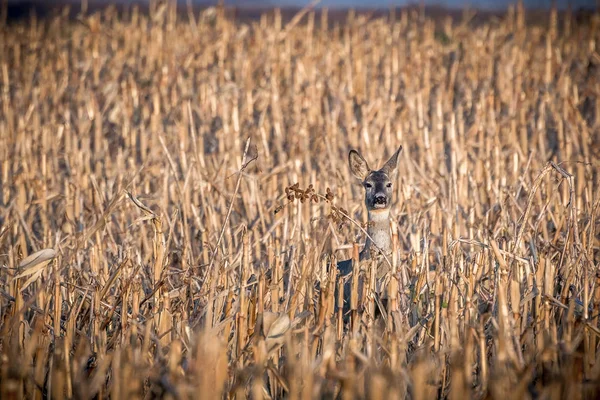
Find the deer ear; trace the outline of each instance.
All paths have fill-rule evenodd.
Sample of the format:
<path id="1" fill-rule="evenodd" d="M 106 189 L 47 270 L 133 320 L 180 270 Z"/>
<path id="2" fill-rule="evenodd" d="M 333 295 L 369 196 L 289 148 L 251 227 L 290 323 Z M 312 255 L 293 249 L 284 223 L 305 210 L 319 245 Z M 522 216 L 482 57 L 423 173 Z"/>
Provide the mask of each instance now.
<path id="1" fill-rule="evenodd" d="M 348 157 L 349 165 L 350 169 L 354 176 L 363 181 L 364 181 L 371 171 L 365 159 L 355 150 L 351 150 Z"/>
<path id="2" fill-rule="evenodd" d="M 384 172 L 391 178 L 396 176 L 398 166 L 398 162 L 399 156 L 402 151 L 402 147 L 401 145 L 398 149 L 390 158 L 381 169 Z"/>

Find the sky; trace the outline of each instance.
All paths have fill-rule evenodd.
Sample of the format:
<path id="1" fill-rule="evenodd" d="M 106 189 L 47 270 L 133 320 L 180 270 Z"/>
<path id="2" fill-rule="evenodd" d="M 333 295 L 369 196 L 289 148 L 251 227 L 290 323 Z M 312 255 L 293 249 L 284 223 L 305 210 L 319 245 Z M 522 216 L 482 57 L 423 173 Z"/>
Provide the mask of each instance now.
<path id="1" fill-rule="evenodd" d="M 359 8 L 387 8 L 391 6 L 403 6 L 422 2 L 427 5 L 437 5 L 454 8 L 463 8 L 466 6 L 483 9 L 505 9 L 510 4 L 514 4 L 517 0 L 321 0 L 319 7 L 340 8 L 350 7 Z M 224 0 L 226 5 L 239 6 L 264 6 L 271 7 L 275 6 L 288 7 L 301 7 L 309 4 L 312 0 Z M 555 0 L 559 9 L 566 9 L 569 3 L 574 10 L 581 8 L 595 9 L 599 0 Z M 552 5 L 552 0 L 523 0 L 526 8 L 548 8 Z M 105 3 L 148 3 L 149 0 L 87 0 L 91 4 L 96 3 L 100 4 Z M 9 4 L 30 3 L 45 4 L 51 4 L 62 0 L 8 0 Z M 218 0 L 191 0 L 196 4 L 216 4 Z M 181 4 L 185 4 L 187 0 L 178 0 Z M 78 2 L 78 0 L 66 0 L 69 2 Z"/>

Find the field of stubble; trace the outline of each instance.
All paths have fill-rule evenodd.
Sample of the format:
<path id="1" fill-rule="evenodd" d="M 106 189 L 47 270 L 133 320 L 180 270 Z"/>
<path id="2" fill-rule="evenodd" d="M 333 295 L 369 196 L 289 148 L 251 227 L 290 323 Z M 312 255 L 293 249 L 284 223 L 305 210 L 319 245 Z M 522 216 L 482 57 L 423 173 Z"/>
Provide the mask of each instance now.
<path id="1" fill-rule="evenodd" d="M 0 395 L 1 399 L 40 398 L 320 398 L 597 398 L 600 394 L 600 159 L 600 20 L 597 14 L 580 23 L 566 14 L 551 13 L 537 25 L 527 23 L 520 8 L 476 26 L 471 20 L 430 19 L 416 11 L 400 11 L 382 18 L 350 13 L 342 24 L 328 20 L 327 13 L 306 13 L 286 22 L 274 11 L 255 21 L 239 22 L 215 8 L 191 15 L 153 4 L 148 14 L 110 9 L 71 20 L 62 15 L 19 21 L 0 28 Z M 347 151 L 357 147 L 371 164 L 379 166 L 403 144 L 392 214 L 395 246 L 386 308 L 374 319 L 381 300 L 368 291 L 350 319 L 336 306 L 334 261 L 351 257 L 353 244 L 363 245 L 366 216 L 362 189 L 348 169 Z"/>

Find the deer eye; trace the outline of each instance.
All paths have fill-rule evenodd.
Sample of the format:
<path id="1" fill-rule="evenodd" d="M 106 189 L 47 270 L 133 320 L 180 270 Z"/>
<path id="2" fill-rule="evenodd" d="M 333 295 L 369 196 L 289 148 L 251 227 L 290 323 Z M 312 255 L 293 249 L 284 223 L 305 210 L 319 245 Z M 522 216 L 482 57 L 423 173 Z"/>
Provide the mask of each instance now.
<path id="1" fill-rule="evenodd" d="M 372 184 L 367 182 L 364 184 L 365 188 L 369 188 L 368 189 L 372 188 Z"/>
<path id="2" fill-rule="evenodd" d="M 392 187 L 392 183 L 387 183 L 386 186 L 387 188 L 391 188 Z"/>

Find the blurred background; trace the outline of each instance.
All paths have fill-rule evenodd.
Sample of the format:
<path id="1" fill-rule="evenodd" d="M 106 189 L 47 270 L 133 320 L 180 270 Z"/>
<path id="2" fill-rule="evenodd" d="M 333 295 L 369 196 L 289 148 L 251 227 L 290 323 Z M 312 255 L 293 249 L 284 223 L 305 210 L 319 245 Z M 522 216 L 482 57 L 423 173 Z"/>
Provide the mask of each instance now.
<path id="1" fill-rule="evenodd" d="M 344 20 L 346 9 L 355 9 L 359 11 L 370 11 L 378 15 L 386 13 L 391 8 L 423 8 L 431 18 L 449 16 L 458 19 L 464 9 L 478 10 L 474 22 L 483 21 L 490 17 L 500 17 L 511 4 L 517 4 L 515 0 L 369 0 L 322 0 L 316 5 L 315 10 L 327 8 L 332 20 Z M 137 5 L 143 10 L 147 10 L 151 0 L 0 0 L 2 11 L 0 15 L 3 20 L 5 15 L 8 21 L 29 18 L 32 12 L 41 17 L 51 14 L 68 5 L 70 16 L 76 16 L 83 8 L 86 13 L 102 9 L 109 5 L 115 5 L 119 8 Z M 230 11 L 235 10 L 233 18 L 246 21 L 258 19 L 264 11 L 275 8 L 281 8 L 283 20 L 288 20 L 294 16 L 297 11 L 311 4 L 310 0 L 173 0 L 180 11 L 186 11 L 191 7 L 196 10 L 222 4 Z M 600 0 L 522 0 L 523 7 L 529 11 L 527 18 L 529 22 L 545 19 L 545 14 L 554 4 L 559 12 L 568 10 L 572 11 L 576 22 L 589 16 L 593 10 L 600 10 Z"/>
<path id="2" fill-rule="evenodd" d="M 423 0 L 419 1 L 408 0 L 323 0 L 316 7 L 339 8 L 354 8 L 373 9 L 393 7 L 402 7 L 419 4 L 427 6 L 450 8 L 463 8 L 468 7 L 486 10 L 504 10 L 508 5 L 516 3 L 510 0 Z M 270 8 L 275 7 L 300 8 L 310 4 L 311 0 L 225 0 L 224 5 L 240 8 Z M 558 9 L 565 9 L 569 6 L 573 9 L 595 9 L 598 5 L 598 0 L 524 0 L 523 3 L 526 8 L 533 9 L 541 9 L 550 8 L 554 2 Z M 65 4 L 80 5 L 80 0 L 6 0 L 10 8 L 32 7 L 30 6 L 45 7 Z M 86 0 L 91 7 L 111 4 L 148 4 L 148 0 Z M 219 0 L 190 0 L 192 4 L 198 7 L 216 5 Z M 181 5 L 187 4 L 188 0 L 180 0 Z"/>

